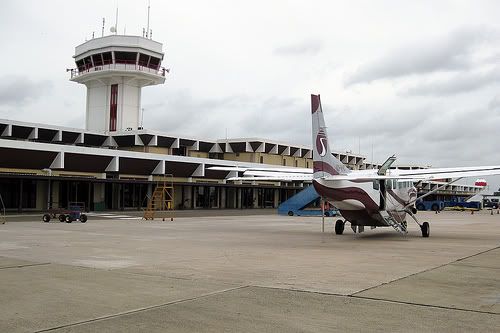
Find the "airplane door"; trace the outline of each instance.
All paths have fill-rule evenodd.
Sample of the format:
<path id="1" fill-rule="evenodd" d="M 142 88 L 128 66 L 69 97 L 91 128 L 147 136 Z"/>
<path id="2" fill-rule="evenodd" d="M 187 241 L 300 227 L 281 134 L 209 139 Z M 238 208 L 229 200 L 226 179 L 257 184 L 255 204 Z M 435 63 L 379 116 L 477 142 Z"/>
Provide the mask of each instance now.
<path id="1" fill-rule="evenodd" d="M 380 180 L 380 202 L 379 206 L 380 210 L 385 210 L 386 208 L 386 183 L 384 180 Z"/>

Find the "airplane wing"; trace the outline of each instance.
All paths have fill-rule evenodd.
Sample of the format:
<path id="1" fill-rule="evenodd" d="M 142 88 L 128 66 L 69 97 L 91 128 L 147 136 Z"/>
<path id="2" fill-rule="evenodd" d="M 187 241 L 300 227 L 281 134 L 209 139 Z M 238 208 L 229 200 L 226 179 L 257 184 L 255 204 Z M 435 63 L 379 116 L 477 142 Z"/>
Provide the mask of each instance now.
<path id="1" fill-rule="evenodd" d="M 229 180 L 260 181 L 311 181 L 313 177 L 313 170 L 306 168 L 298 168 L 274 167 L 222 167 L 214 166 L 206 169 L 213 170 L 235 172 L 242 173 L 242 176 L 237 176 L 226 178 Z"/>
<path id="2" fill-rule="evenodd" d="M 481 166 L 477 167 L 432 168 L 425 169 L 407 170 L 394 169 L 389 171 L 387 175 L 378 175 L 376 169 L 370 170 L 354 171 L 345 175 L 331 175 L 323 178 L 327 180 L 336 180 L 361 181 L 384 180 L 396 179 L 414 181 L 426 181 L 439 180 L 449 178 L 455 179 L 460 178 L 496 175 L 500 175 L 500 166 Z M 228 180 L 263 181 L 311 181 L 313 178 L 313 170 L 305 168 L 260 167 L 210 167 L 211 170 L 230 171 L 241 172 L 242 176 L 229 177 Z"/>
<path id="3" fill-rule="evenodd" d="M 307 174 L 308 173 L 312 174 L 312 169 L 306 168 L 290 168 L 275 166 L 277 167 L 245 167 L 239 166 L 233 167 L 214 166 L 206 168 L 210 170 L 223 171 L 233 171 L 240 172 L 255 171 L 259 171 L 278 172 Z"/>
<path id="4" fill-rule="evenodd" d="M 443 168 L 431 168 L 427 169 L 407 170 L 397 170 L 397 173 L 402 177 L 414 177 L 418 180 L 436 180 L 448 178 L 459 178 L 474 177 L 483 176 L 500 175 L 500 166 L 478 166 L 476 167 L 465 167 Z"/>

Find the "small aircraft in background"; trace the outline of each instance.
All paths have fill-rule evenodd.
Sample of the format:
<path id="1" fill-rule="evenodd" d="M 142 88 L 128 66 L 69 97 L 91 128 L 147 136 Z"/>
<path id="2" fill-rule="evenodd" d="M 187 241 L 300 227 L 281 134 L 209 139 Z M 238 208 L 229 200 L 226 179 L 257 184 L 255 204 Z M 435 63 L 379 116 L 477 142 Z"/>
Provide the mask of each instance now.
<path id="1" fill-rule="evenodd" d="M 387 159 L 379 169 L 359 170 L 350 170 L 339 160 L 333 156 L 331 152 L 320 99 L 320 95 L 311 95 L 312 127 L 313 159 L 313 169 L 298 168 L 266 167 L 237 167 L 233 168 L 223 167 L 210 167 L 212 169 L 241 172 L 242 176 L 228 178 L 228 180 L 271 181 L 311 181 L 317 193 L 338 209 L 345 220 L 337 220 L 335 226 L 335 234 L 343 234 L 345 223 L 349 222 L 354 232 L 363 232 L 365 226 L 375 227 L 392 227 L 401 234 L 407 234 L 407 216 L 411 217 L 419 226 L 423 237 L 430 237 L 430 226 L 428 222 L 421 223 L 415 216 L 417 211 L 415 205 L 416 201 L 434 193 L 441 189 L 466 177 L 472 177 L 494 175 L 500 174 L 500 166 L 457 167 L 451 168 L 435 168 L 412 170 L 389 169 L 396 159 L 394 155 Z M 452 179 L 418 198 L 415 184 L 421 181 L 441 180 Z"/>

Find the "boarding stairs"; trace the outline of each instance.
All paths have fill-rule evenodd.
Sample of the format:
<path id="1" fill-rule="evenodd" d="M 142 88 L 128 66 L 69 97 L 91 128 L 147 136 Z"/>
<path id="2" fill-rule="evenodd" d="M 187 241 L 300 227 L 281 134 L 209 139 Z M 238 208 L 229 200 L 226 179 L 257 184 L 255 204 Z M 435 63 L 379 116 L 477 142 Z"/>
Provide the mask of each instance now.
<path id="1" fill-rule="evenodd" d="M 5 224 L 6 222 L 5 208 L 3 200 L 1 194 L 0 195 L 0 224 Z"/>
<path id="2" fill-rule="evenodd" d="M 385 210 L 378 211 L 382 217 L 387 225 L 392 227 L 399 233 L 403 235 L 407 235 L 407 230 L 406 225 L 397 221 L 391 216 L 390 217 L 389 213 Z"/>
<path id="3" fill-rule="evenodd" d="M 155 217 L 160 217 L 164 220 L 167 215 L 169 215 L 170 219 L 173 220 L 174 196 L 173 175 L 165 175 L 159 179 L 156 184 L 155 189 L 148 201 L 146 209 L 144 210 L 143 219 L 146 220 L 154 220 Z"/>
<path id="4" fill-rule="evenodd" d="M 300 216 L 321 216 L 322 212 L 321 209 L 307 209 L 313 203 L 321 197 L 316 191 L 312 185 L 310 185 L 299 192 L 282 203 L 278 207 L 278 214 L 291 216 L 295 215 Z M 334 216 L 337 214 L 336 210 L 329 208 L 325 210 L 325 216 Z"/>

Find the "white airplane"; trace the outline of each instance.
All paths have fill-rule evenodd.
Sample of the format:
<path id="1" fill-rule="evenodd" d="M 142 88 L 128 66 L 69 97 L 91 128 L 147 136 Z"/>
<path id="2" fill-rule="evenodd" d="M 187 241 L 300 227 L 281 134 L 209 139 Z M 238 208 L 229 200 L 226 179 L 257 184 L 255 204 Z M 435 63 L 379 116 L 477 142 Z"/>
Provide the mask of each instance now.
<path id="1" fill-rule="evenodd" d="M 312 117 L 313 169 L 295 168 L 281 168 L 211 167 L 211 169 L 241 172 L 242 176 L 228 178 L 228 180 L 273 181 L 305 181 L 310 180 L 318 194 L 338 209 L 345 220 L 337 220 L 335 226 L 335 234 L 343 234 L 345 223 L 349 222 L 354 232 L 363 232 L 366 225 L 372 228 L 390 226 L 403 235 L 407 233 L 407 216 L 411 217 L 419 226 L 423 237 L 430 237 L 430 227 L 428 222 L 420 223 L 415 216 L 416 212 L 415 204 L 417 200 L 434 193 L 443 188 L 465 177 L 474 177 L 500 174 L 500 166 L 459 167 L 451 168 L 435 168 L 412 170 L 389 169 L 396 159 L 394 155 L 387 159 L 379 169 L 363 170 L 350 170 L 339 160 L 333 156 L 330 147 L 319 95 L 311 95 Z M 430 192 L 418 197 L 414 183 L 420 181 L 441 180 L 452 179 Z"/>

